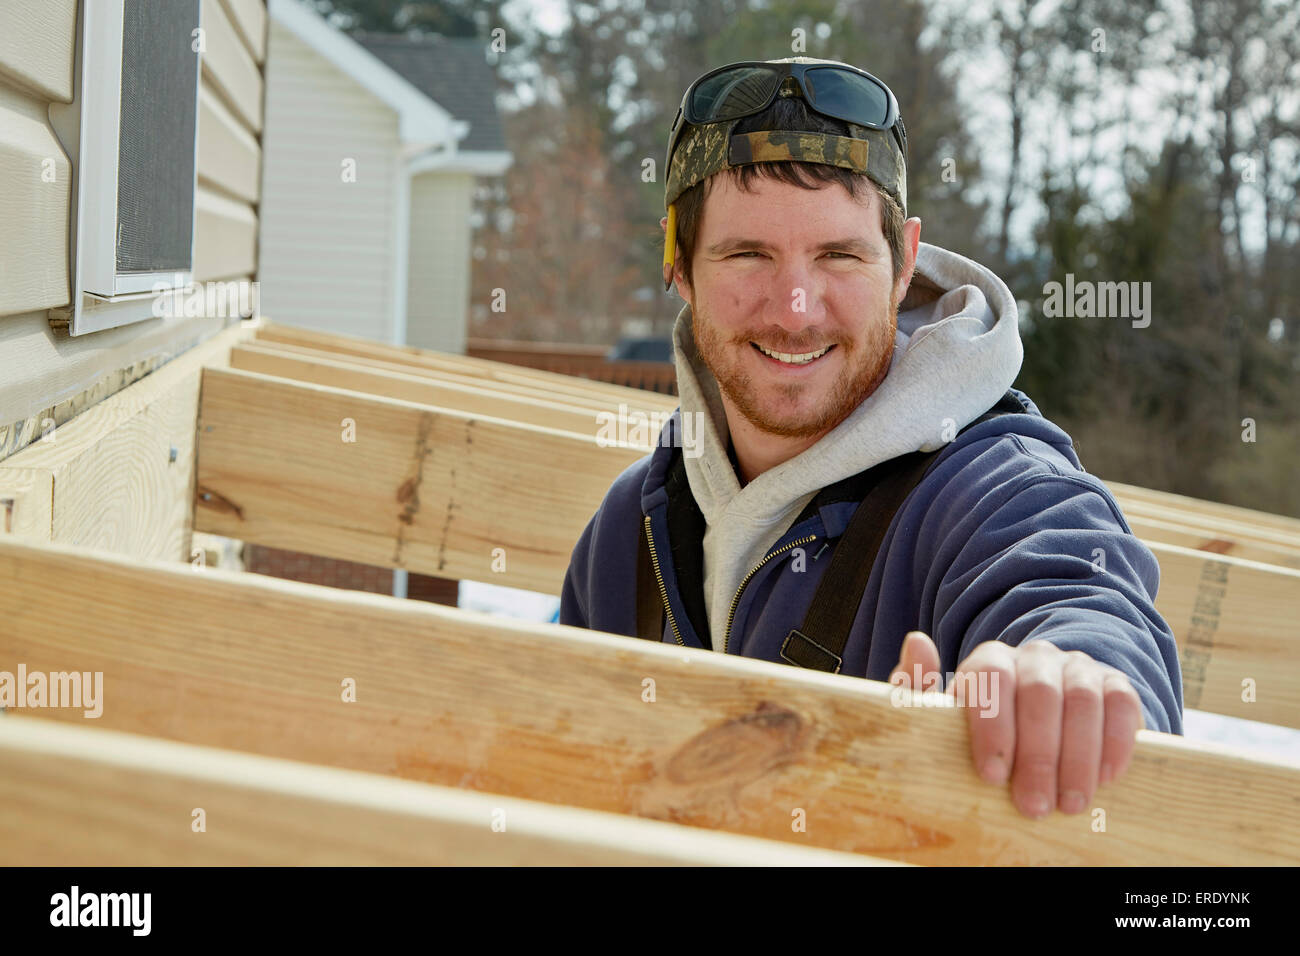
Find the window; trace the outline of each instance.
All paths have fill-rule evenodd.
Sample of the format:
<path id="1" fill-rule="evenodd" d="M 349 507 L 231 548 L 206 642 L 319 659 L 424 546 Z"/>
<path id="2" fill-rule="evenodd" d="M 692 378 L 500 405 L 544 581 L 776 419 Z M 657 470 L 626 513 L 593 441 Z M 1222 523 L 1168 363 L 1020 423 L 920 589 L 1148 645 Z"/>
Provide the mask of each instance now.
<path id="1" fill-rule="evenodd" d="M 73 298 L 68 308 L 54 311 L 56 320 L 65 319 L 73 336 L 155 317 L 151 306 L 158 290 L 186 287 L 193 278 L 197 160 L 197 115 L 201 57 L 200 0 L 81 0 L 78 21 L 78 50 L 73 104 L 51 107 L 51 121 L 74 165 L 70 245 Z"/>

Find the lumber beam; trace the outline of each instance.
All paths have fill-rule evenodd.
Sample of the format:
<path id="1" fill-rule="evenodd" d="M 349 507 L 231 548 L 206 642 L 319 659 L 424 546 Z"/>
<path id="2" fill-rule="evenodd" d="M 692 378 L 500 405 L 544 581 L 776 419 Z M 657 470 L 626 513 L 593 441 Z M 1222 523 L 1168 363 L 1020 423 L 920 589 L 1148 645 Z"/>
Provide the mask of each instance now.
<path id="1" fill-rule="evenodd" d="M 1185 707 L 1214 713 L 1300 729 L 1300 667 L 1296 667 L 1297 625 L 1300 615 L 1300 571 L 1165 544 L 1148 542 L 1160 565 L 1161 578 L 1156 605 L 1178 639 Z"/>
<path id="2" fill-rule="evenodd" d="M 375 359 L 430 371 L 467 375 L 487 381 L 530 386 L 538 391 L 591 397 L 606 402 L 646 403 L 671 411 L 678 404 L 675 397 L 522 366 L 405 346 L 390 345 L 359 338 L 271 323 L 265 323 L 256 336 L 259 344 L 280 343 L 306 347 L 348 356 Z"/>
<path id="3" fill-rule="evenodd" d="M 618 404 L 608 395 L 585 388 L 558 390 L 530 381 L 505 381 L 476 374 L 465 374 L 463 370 L 453 371 L 402 362 L 359 356 L 300 345 L 257 339 L 248 345 L 262 354 L 294 357 L 310 361 L 328 360 L 343 363 L 348 367 L 415 376 L 433 382 L 475 387 L 485 394 L 501 394 L 528 400 L 542 398 L 576 408 L 592 411 L 616 408 Z M 320 384 L 333 384 L 326 380 Z"/>
<path id="4" fill-rule="evenodd" d="M 1107 484 L 1117 496 L 1126 500 L 1142 502 L 1190 515 L 1203 516 L 1263 527 L 1289 534 L 1300 540 L 1300 518 L 1252 509 L 1108 480 Z"/>
<path id="5" fill-rule="evenodd" d="M 527 426 L 510 421 L 234 370 L 206 370 L 200 407 L 194 529 L 265 545 L 452 578 L 479 580 L 558 594 L 575 538 L 608 488 L 610 473 L 595 436 Z"/>
<path id="6" fill-rule="evenodd" d="M 326 865 L 896 865 L 892 861 L 612 814 L 497 796 L 78 725 L 11 716 L 0 721 L 0 840 L 6 864 L 31 866 Z"/>
<path id="7" fill-rule="evenodd" d="M 1098 789 L 1093 813 L 1028 820 L 1017 813 L 1007 787 L 985 784 L 972 769 L 965 713 L 929 695 L 934 706 L 896 706 L 888 684 L 547 624 L 529 624 L 456 609 L 245 574 L 126 558 L 61 546 L 0 541 L 0 662 L 25 664 L 28 673 L 76 670 L 103 673 L 101 728 L 598 810 L 609 811 L 915 863 L 1014 865 L 1083 864 L 1294 864 L 1300 861 L 1300 765 L 1241 756 L 1160 733 L 1140 730 L 1132 766 L 1123 778 Z M 82 723 L 81 709 L 45 707 L 25 715 Z"/>
<path id="8" fill-rule="evenodd" d="M 502 391 L 482 385 L 478 379 L 436 377 L 408 367 L 392 366 L 388 369 L 364 366 L 332 353 L 304 350 L 288 351 L 249 345 L 232 349 L 230 368 L 372 394 L 376 396 L 464 410 L 526 424 L 595 435 L 599 428 L 601 412 L 617 412 L 617 406 L 579 399 L 584 405 L 550 399 L 535 389 L 521 387 L 516 391 Z"/>
<path id="9" fill-rule="evenodd" d="M 264 353 L 255 364 L 247 359 L 241 368 L 326 384 L 343 384 L 329 379 L 326 365 L 309 371 L 286 364 L 278 369 L 265 353 L 284 349 L 304 360 L 331 356 L 344 364 L 360 363 L 468 384 L 477 381 L 497 387 L 519 389 L 525 399 L 547 398 L 609 410 L 621 403 L 650 415 L 669 413 L 677 406 L 677 398 L 551 373 L 541 373 L 542 379 L 520 378 L 519 367 L 497 362 L 380 343 L 283 326 L 269 326 L 260 333 L 256 344 Z M 1112 490 L 1137 534 L 1145 538 L 1300 569 L 1300 520 L 1271 515 L 1115 484 Z M 505 413 L 523 422 L 570 429 L 564 413 L 549 414 L 544 406 L 532 411 Z M 473 393 L 446 394 L 434 402 L 491 414 Z M 400 398 L 380 381 L 374 379 L 364 390 Z"/>
<path id="10" fill-rule="evenodd" d="M 1242 533 L 1235 534 L 1225 527 L 1213 528 L 1194 524 L 1195 519 L 1190 517 L 1184 521 L 1173 521 L 1145 513 L 1139 508 L 1124 511 L 1125 517 L 1134 533 L 1145 540 L 1186 547 L 1203 552 L 1225 555 L 1268 564 L 1283 568 L 1300 569 L 1300 548 Z"/>
<path id="11" fill-rule="evenodd" d="M 188 560 L 194 469 L 195 432 L 201 367 L 226 363 L 232 345 L 251 336 L 257 325 L 255 320 L 234 325 L 187 349 L 140 380 L 111 395 L 56 428 L 45 440 L 37 440 L 0 463 L 0 533 L 18 534 L 26 538 L 102 548 L 139 556 Z"/>
<path id="12" fill-rule="evenodd" d="M 237 371 L 208 370 L 204 383 L 195 529 L 271 546 L 558 594 L 574 543 L 618 473 L 642 455 L 644 449 L 600 447 L 592 437 Z M 1163 568 L 1155 606 L 1171 625 L 1184 658 L 1187 707 L 1300 728 L 1300 669 L 1295 660 L 1294 622 L 1300 618 L 1300 572 L 1147 541 Z M 356 422 L 357 443 L 342 442 L 339 425 L 345 418 Z M 1243 681 L 1255 681 L 1256 695 L 1244 694 Z"/>

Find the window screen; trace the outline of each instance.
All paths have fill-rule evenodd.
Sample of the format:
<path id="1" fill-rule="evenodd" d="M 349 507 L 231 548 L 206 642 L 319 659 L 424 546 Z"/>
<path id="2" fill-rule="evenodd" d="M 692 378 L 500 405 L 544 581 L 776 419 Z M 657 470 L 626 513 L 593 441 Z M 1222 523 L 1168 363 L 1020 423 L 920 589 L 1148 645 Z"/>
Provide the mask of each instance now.
<path id="1" fill-rule="evenodd" d="M 124 8 L 118 186 L 118 221 L 116 245 L 116 268 L 119 273 L 191 269 L 197 83 L 198 79 L 192 33 L 199 25 L 199 0 L 125 0 Z"/>

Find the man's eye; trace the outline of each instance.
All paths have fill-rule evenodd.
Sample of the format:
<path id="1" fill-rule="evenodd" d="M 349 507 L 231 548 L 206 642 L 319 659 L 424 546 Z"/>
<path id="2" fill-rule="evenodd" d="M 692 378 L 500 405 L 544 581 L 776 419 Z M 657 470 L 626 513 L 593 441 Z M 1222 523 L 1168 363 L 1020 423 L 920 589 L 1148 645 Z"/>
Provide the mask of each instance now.
<path id="1" fill-rule="evenodd" d="M 858 257 L 852 255 L 834 251 L 832 251 L 827 253 L 827 255 L 840 256 L 849 259 L 857 259 Z"/>
<path id="2" fill-rule="evenodd" d="M 761 255 L 761 253 L 754 251 L 747 251 L 745 252 L 737 253 L 730 256 L 727 258 L 732 258 L 748 256 L 755 255 Z"/>

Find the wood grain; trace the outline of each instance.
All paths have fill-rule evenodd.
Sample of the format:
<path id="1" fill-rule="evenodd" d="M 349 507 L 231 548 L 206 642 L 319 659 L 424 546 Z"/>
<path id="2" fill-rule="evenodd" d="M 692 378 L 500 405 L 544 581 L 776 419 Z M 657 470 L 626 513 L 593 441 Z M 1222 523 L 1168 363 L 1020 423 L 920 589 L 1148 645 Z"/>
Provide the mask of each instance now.
<path id="1" fill-rule="evenodd" d="M 984 784 L 971 767 L 965 713 L 945 706 L 895 707 L 885 684 L 553 625 L 528 624 L 455 609 L 250 575 L 0 540 L 0 661 L 34 671 L 83 670 L 103 672 L 103 708 L 98 727 L 559 804 L 615 812 L 916 863 L 1011 865 L 1088 864 L 1293 865 L 1300 861 L 1300 764 L 1263 761 L 1166 735 L 1140 730 L 1133 763 L 1122 779 L 1100 788 L 1089 813 L 1027 821 L 1012 806 L 1008 787 Z M 80 710 L 45 708 L 11 714 L 85 723 Z M 344 680 L 355 680 L 356 702 L 341 700 Z"/>
<path id="2" fill-rule="evenodd" d="M 201 369 L 205 363 L 224 364 L 233 344 L 252 335 L 254 324 L 242 323 L 226 329 L 177 356 L 137 382 L 101 400 L 54 430 L 51 441 L 35 441 L 0 464 L 0 499 L 13 498 L 15 519 L 29 537 L 47 526 L 48 540 L 104 549 L 132 555 L 187 561 L 193 496 L 195 435 Z M 31 485 L 31 471 L 45 476 L 45 485 Z"/>
<path id="3" fill-rule="evenodd" d="M 27 866 L 470 865 L 896 865 L 891 861 L 617 815 L 455 789 L 68 724 L 10 716 L 0 721 L 0 839 L 6 864 Z M 195 809 L 202 809 L 202 831 L 196 831 Z"/>

